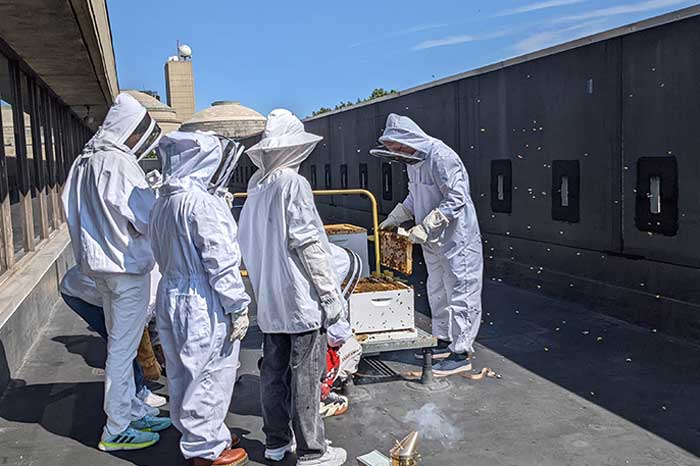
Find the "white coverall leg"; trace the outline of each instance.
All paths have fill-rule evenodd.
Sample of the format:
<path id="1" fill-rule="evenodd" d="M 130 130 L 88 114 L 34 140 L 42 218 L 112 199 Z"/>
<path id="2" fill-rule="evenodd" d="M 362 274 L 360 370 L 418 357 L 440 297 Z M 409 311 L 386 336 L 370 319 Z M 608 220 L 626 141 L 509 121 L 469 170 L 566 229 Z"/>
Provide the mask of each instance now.
<path id="1" fill-rule="evenodd" d="M 428 297 L 432 315 L 432 333 L 439 339 L 452 342 L 451 348 L 456 353 L 473 352 L 473 343 L 480 327 L 482 313 L 481 306 L 482 277 L 483 273 L 483 262 L 481 253 L 473 251 L 466 247 L 454 257 L 447 259 L 441 254 L 436 254 L 427 247 L 422 248 L 428 273 L 427 285 Z"/>
<path id="2" fill-rule="evenodd" d="M 233 393 L 239 357 L 240 341 L 230 342 L 230 319 L 219 310 L 210 315 L 203 306 L 205 299 L 195 295 L 170 294 L 166 299 L 170 302 L 158 316 L 157 323 L 162 344 L 165 351 L 172 422 L 183 435 L 179 446 L 185 458 L 216 458 L 231 442 L 231 433 L 224 422 Z"/>
<path id="3" fill-rule="evenodd" d="M 106 328 L 109 335 L 105 368 L 105 389 L 104 410 L 107 415 L 107 422 L 104 429 L 108 435 L 116 435 L 128 428 L 131 421 L 139 420 L 146 415 L 149 407 L 135 396 L 135 387 L 133 371 L 133 364 L 147 318 L 147 308 L 149 300 L 149 275 L 129 274 L 113 274 L 94 279 L 98 290 L 102 294 Z"/>

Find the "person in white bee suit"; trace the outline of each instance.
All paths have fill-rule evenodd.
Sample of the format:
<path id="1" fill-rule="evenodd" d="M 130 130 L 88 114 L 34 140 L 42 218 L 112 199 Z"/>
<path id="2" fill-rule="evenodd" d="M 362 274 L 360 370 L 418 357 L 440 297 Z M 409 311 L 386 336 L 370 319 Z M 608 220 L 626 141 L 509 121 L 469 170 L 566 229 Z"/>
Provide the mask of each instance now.
<path id="1" fill-rule="evenodd" d="M 249 459 L 244 449 L 231 447 L 237 442 L 224 422 L 233 392 L 239 357 L 240 343 L 249 326 L 248 312 L 249 298 L 245 291 L 240 272 L 240 252 L 237 240 L 237 228 L 231 212 L 222 198 L 212 195 L 222 183 L 219 177 L 230 176 L 231 158 L 239 154 L 236 146 L 224 153 L 219 139 L 212 134 L 196 132 L 172 132 L 161 141 L 158 150 L 163 166 L 164 179 L 151 218 L 151 232 L 153 250 L 162 275 L 158 289 L 156 311 L 158 331 L 166 359 L 171 413 L 174 425 L 181 433 L 180 447 L 182 454 L 196 466 L 223 465 L 243 465 Z"/>
<path id="2" fill-rule="evenodd" d="M 147 319 L 150 290 L 150 272 L 154 264 L 148 233 L 148 220 L 155 198 L 137 161 L 153 149 L 161 136 L 161 130 L 137 101 L 127 93 L 118 94 L 102 125 L 73 163 L 64 186 L 62 200 L 76 263 L 82 273 L 92 278 L 102 297 L 108 341 L 105 369 L 105 385 L 104 408 L 107 419 L 98 448 L 104 451 L 146 448 L 160 440 L 156 432 L 170 427 L 170 419 L 149 416 L 147 406 L 135 396 L 133 364 Z"/>
<path id="3" fill-rule="evenodd" d="M 406 163 L 409 182 L 409 194 L 403 202 L 398 204 L 380 225 L 382 229 L 394 228 L 413 219 L 416 225 L 409 230 L 409 238 L 415 243 L 421 245 L 428 273 L 427 290 L 432 316 L 433 333 L 439 340 L 439 347 L 432 353 L 437 362 L 433 368 L 435 375 L 448 375 L 471 370 L 468 354 L 474 352 L 474 344 L 481 322 L 481 296 L 483 277 L 482 245 L 476 212 L 470 195 L 469 178 L 466 170 L 458 155 L 443 142 L 428 135 L 408 117 L 389 114 L 383 134 L 379 141 L 385 148 L 369 152 L 386 160 Z"/>
<path id="4" fill-rule="evenodd" d="M 261 368 L 261 392 L 264 432 L 266 436 L 265 458 L 280 462 L 285 455 L 296 447 L 298 465 L 341 466 L 346 458 L 345 450 L 327 445 L 323 422 L 320 416 L 321 377 L 324 371 L 327 346 L 325 330 L 339 320 L 345 309 L 345 304 L 336 275 L 332 269 L 330 246 L 320 217 L 316 209 L 310 184 L 297 171 L 322 137 L 305 132 L 302 122 L 288 110 L 276 109 L 270 113 L 260 142 L 246 152 L 258 169 L 249 181 L 247 198 L 240 216 L 240 242 L 244 260 L 256 299 L 258 324 L 263 334 L 263 356 Z"/>

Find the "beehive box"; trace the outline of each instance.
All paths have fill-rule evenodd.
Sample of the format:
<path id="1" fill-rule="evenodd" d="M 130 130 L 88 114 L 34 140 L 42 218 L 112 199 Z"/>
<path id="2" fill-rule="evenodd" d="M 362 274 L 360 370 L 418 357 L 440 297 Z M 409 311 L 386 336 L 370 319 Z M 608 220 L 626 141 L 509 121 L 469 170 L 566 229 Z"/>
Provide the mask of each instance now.
<path id="1" fill-rule="evenodd" d="M 356 334 L 383 332 L 401 330 L 407 330 L 415 328 L 414 310 L 414 291 L 412 287 L 387 277 L 373 277 L 361 279 L 355 291 L 350 297 L 349 308 L 350 324 Z"/>
<path id="2" fill-rule="evenodd" d="M 407 236 L 401 235 L 395 232 L 387 231 L 380 231 L 380 239 L 381 265 L 407 275 L 412 275 L 412 265 L 413 245 Z"/>
<path id="3" fill-rule="evenodd" d="M 361 227 L 349 224 L 330 224 L 325 226 L 326 233 L 330 242 L 336 245 L 353 251 L 359 256 L 362 262 L 362 272 L 361 276 L 366 277 L 370 276 L 370 267 L 368 257 L 368 251 L 367 230 Z"/>

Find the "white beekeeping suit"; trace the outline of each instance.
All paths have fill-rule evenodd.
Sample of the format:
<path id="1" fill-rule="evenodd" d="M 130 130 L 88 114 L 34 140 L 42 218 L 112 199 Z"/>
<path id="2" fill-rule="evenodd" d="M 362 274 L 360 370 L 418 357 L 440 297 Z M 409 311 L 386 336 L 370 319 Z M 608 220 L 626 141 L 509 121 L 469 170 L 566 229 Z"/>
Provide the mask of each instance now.
<path id="1" fill-rule="evenodd" d="M 107 330 L 109 335 L 105 371 L 105 394 L 104 409 L 108 417 L 102 439 L 100 449 L 122 449 L 124 442 L 130 443 L 133 434 L 119 439 L 119 434 L 126 430 L 133 421 L 144 418 L 148 410 L 144 403 L 136 399 L 132 364 L 146 323 L 149 298 L 150 272 L 154 264 L 148 233 L 149 217 L 155 198 L 138 163 L 138 158 L 153 149 L 160 136 L 160 129 L 136 100 L 123 92 L 116 99 L 100 128 L 73 163 L 65 184 L 62 199 L 76 262 L 82 272 L 93 278 L 102 297 Z"/>
<path id="2" fill-rule="evenodd" d="M 246 152 L 258 169 L 249 182 L 248 195 L 240 217 L 240 241 L 245 263 L 256 299 L 258 324 L 263 334 L 263 358 L 260 375 L 263 427 L 266 438 L 265 458 L 278 461 L 295 448 L 292 438 L 296 438 L 297 464 L 316 464 L 326 466 L 339 466 L 345 463 L 346 451 L 326 444 L 324 425 L 320 415 L 321 375 L 328 343 L 321 327 L 329 328 L 340 319 L 346 307 L 336 275 L 332 269 L 330 245 L 315 205 L 310 185 L 298 172 L 299 165 L 307 158 L 322 137 L 305 132 L 303 123 L 288 110 L 276 109 L 269 114 L 261 141 Z"/>
<path id="3" fill-rule="evenodd" d="M 299 120 L 286 110 L 274 110 L 266 128 L 269 137 L 246 152 L 258 169 L 249 181 L 248 196 L 240 218 L 240 238 L 246 266 L 249 271 L 259 310 L 258 323 L 263 333 L 298 333 L 321 328 L 324 314 L 329 314 L 333 323 L 338 319 L 344 306 L 337 280 L 331 268 L 330 246 L 308 182 L 297 173 L 299 165 L 308 157 L 321 137 L 302 132 L 298 135 L 287 133 Z M 259 147 L 267 140 L 283 147 Z M 260 243 L 262 238 L 267 238 L 265 244 Z M 268 219 L 282 219 L 273 222 Z"/>
<path id="4" fill-rule="evenodd" d="M 240 273 L 240 252 L 237 241 L 237 226 L 224 201 L 208 192 L 210 181 L 222 163 L 222 149 L 218 139 L 211 134 L 174 132 L 163 138 L 158 150 L 163 166 L 164 181 L 160 189 L 160 195 L 152 212 L 150 232 L 154 251 L 162 276 L 158 290 L 156 311 L 159 335 L 166 359 L 172 421 L 182 434 L 180 447 L 184 457 L 215 460 L 224 454 L 230 454 L 231 434 L 224 422 L 235 384 L 240 345 L 248 324 L 247 309 L 249 302 Z"/>
<path id="5" fill-rule="evenodd" d="M 389 158 L 406 162 L 409 181 L 409 193 L 405 200 L 394 209 L 382 226 L 394 226 L 414 218 L 417 226 L 410 232 L 414 242 L 421 243 L 428 273 L 427 289 L 432 315 L 433 334 L 441 340 L 451 341 L 450 350 L 455 353 L 473 352 L 473 346 L 481 321 L 481 295 L 483 276 L 482 246 L 476 213 L 469 191 L 469 179 L 465 167 L 457 154 L 443 142 L 426 134 L 417 124 L 407 117 L 391 114 L 388 118 L 384 132 L 379 141 L 388 147 L 394 142 L 416 150 L 413 154 L 392 153 Z"/>

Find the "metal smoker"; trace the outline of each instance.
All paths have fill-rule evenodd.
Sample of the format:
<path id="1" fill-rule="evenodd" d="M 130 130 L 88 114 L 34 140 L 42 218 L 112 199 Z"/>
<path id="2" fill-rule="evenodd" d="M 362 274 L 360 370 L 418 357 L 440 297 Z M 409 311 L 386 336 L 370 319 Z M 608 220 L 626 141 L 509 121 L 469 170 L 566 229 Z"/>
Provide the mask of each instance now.
<path id="1" fill-rule="evenodd" d="M 397 443 L 395 447 L 390 452 L 392 466 L 418 466 L 418 461 L 420 456 L 416 450 L 417 448 L 418 432 L 414 431 L 406 436 L 404 439 Z"/>

